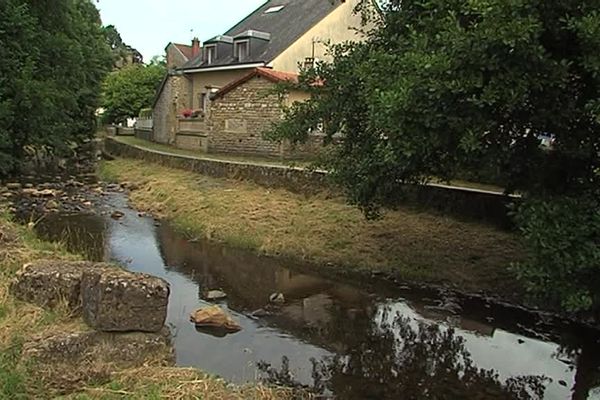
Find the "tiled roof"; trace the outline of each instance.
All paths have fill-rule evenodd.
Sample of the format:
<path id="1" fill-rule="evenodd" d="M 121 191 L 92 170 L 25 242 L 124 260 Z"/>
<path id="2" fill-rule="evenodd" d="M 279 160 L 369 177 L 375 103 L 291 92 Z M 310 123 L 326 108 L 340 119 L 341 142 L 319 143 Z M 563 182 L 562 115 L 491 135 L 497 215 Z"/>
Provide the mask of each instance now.
<path id="1" fill-rule="evenodd" d="M 173 43 L 174 46 L 189 60 L 193 59 L 192 54 L 192 48 L 191 46 L 177 43 Z"/>
<path id="2" fill-rule="evenodd" d="M 235 59 L 231 53 L 223 56 L 217 54 L 218 58 L 209 65 L 205 63 L 201 55 L 184 65 L 183 69 L 209 68 L 226 65 L 249 64 L 263 62 L 267 64 L 273 60 L 303 35 L 342 4 L 343 0 L 268 0 L 256 10 L 225 33 L 225 36 L 234 37 L 250 30 L 262 32 L 270 34 L 270 42 L 256 54 L 251 50 L 251 54 L 242 63 Z M 277 6 L 284 6 L 277 12 L 266 13 L 267 10 Z"/>
<path id="3" fill-rule="evenodd" d="M 253 70 L 248 74 L 234 81 L 223 87 L 213 95 L 213 98 L 218 98 L 223 96 L 239 86 L 247 82 L 257 76 L 261 76 L 275 83 L 284 82 L 298 83 L 298 74 L 280 71 L 277 71 L 267 68 L 260 67 Z"/>
<path id="4" fill-rule="evenodd" d="M 292 82 L 297 83 L 298 81 L 299 74 L 281 71 L 277 71 L 269 68 L 259 67 L 261 68 L 257 68 L 258 74 L 266 78 L 277 82 L 288 81 Z"/>

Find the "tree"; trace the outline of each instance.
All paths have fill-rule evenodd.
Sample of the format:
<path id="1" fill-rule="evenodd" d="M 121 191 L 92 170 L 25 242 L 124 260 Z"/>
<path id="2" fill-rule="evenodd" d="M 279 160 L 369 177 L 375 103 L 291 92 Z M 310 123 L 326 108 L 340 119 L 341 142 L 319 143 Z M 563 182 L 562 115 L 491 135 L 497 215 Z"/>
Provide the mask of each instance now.
<path id="1" fill-rule="evenodd" d="M 123 68 L 123 67 L 134 64 L 143 64 L 143 57 L 139 51 L 123 42 L 120 34 L 114 25 L 106 25 L 103 29 L 106 40 L 111 49 L 113 57 L 113 64 L 115 69 Z"/>
<path id="2" fill-rule="evenodd" d="M 88 138 L 93 134 L 99 87 L 110 65 L 109 51 L 102 33 L 98 11 L 89 0 L 63 0 L 59 1 L 41 0 L 5 0 L 0 3 L 0 92 L 0 175 L 16 171 L 24 159 L 26 148 L 44 148 L 56 153 L 64 153 L 68 148 L 68 144 Z"/>
<path id="3" fill-rule="evenodd" d="M 501 379 L 497 371 L 478 367 L 466 347 L 464 338 L 456 334 L 454 329 L 412 320 L 394 313 L 388 308 L 382 311 L 382 324 L 377 324 L 369 321 L 365 336 L 361 336 L 355 346 L 348 346 L 346 350 L 335 356 L 313 361 L 313 385 L 305 386 L 295 380 L 289 369 L 289 361 L 285 356 L 279 369 L 263 362 L 257 364 L 265 382 L 271 385 L 293 387 L 307 391 L 317 397 L 330 393 L 340 398 L 413 399 L 503 399 L 526 400 L 543 399 L 549 379 L 542 376 L 530 375 L 511 377 L 505 380 Z"/>
<path id="4" fill-rule="evenodd" d="M 272 137 L 303 141 L 312 127 L 322 121 L 327 135 L 343 132 L 343 141 L 326 164 L 335 179 L 345 187 L 350 200 L 371 215 L 377 212 L 378 207 L 395 198 L 406 184 L 424 182 L 434 177 L 448 180 L 458 177 L 490 180 L 505 187 L 507 192 L 518 191 L 525 194 L 525 204 L 518 220 L 532 249 L 530 262 L 523 265 L 520 273 L 532 294 L 558 302 L 567 310 L 600 309 L 600 286 L 597 278 L 600 267 L 598 260 L 598 203 L 582 200 L 594 198 L 598 188 L 600 159 L 600 3 L 563 0 L 538 1 L 530 0 L 425 0 L 390 0 L 385 3 L 380 21 L 368 34 L 366 42 L 340 45 L 332 48 L 333 62 L 320 64 L 303 74 L 300 85 L 313 94 L 312 99 L 287 110 L 286 119 L 272 131 Z M 547 219 L 545 224 L 536 223 L 544 209 L 540 204 L 567 205 L 560 210 L 569 214 L 571 222 L 583 220 L 590 229 L 577 243 L 566 241 L 559 245 L 544 240 L 544 232 L 554 238 L 565 238 L 566 232 Z M 577 257 L 558 270 L 542 267 L 560 254 L 563 261 L 570 256 Z M 552 135 L 556 140 L 551 150 L 540 146 L 540 135 Z M 531 279 L 542 271 L 544 276 Z"/>
<path id="5" fill-rule="evenodd" d="M 166 72 L 166 67 L 159 62 L 146 65 L 134 64 L 119 70 L 113 71 L 107 78 L 103 85 L 102 92 L 102 105 L 105 109 L 103 119 L 109 123 L 118 123 L 125 122 L 127 118 L 137 117 L 141 109 L 151 107 L 155 94 Z"/>

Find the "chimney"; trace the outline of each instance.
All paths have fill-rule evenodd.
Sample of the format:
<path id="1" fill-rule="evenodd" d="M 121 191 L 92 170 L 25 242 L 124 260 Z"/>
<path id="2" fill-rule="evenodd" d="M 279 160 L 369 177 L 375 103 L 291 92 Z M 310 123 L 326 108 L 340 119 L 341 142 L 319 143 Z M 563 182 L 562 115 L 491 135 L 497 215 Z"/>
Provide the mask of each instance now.
<path id="1" fill-rule="evenodd" d="M 192 41 L 192 59 L 197 57 L 200 53 L 200 45 L 201 45 L 199 40 L 196 36 Z"/>

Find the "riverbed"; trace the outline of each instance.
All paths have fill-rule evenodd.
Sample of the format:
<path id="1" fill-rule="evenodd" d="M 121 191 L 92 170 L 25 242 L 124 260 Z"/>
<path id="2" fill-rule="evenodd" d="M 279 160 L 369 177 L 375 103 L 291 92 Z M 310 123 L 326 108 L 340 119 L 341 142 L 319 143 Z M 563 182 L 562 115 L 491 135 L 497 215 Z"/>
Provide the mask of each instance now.
<path id="1" fill-rule="evenodd" d="M 330 280 L 292 262 L 269 258 L 180 235 L 166 223 L 140 213 L 129 206 L 126 193 L 112 191 L 98 197 L 95 212 L 68 213 L 60 212 L 48 214 L 37 223 L 37 230 L 44 238 L 64 241 L 71 249 L 97 261 L 114 261 L 133 271 L 152 274 L 170 282 L 171 290 L 167 323 L 172 331 L 178 365 L 196 367 L 236 383 L 252 382 L 261 379 L 275 383 L 307 387 L 323 396 L 345 399 L 463 399 L 543 398 L 548 399 L 600 399 L 600 337 L 598 332 L 551 317 L 455 295 L 450 292 L 365 282 Z M 189 315 L 197 308 L 211 304 L 203 298 L 209 290 L 221 290 L 228 296 L 217 303 L 231 314 L 242 327 L 240 332 L 224 336 L 214 332 L 199 331 L 189 321 Z M 281 292 L 285 300 L 283 304 L 272 304 L 268 298 Z"/>

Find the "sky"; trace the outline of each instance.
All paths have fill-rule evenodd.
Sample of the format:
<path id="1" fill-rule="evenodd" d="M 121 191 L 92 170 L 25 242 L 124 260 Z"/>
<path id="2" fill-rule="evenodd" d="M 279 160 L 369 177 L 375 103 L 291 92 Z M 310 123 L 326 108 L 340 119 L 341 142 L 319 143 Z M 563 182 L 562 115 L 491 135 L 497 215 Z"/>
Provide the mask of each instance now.
<path id="1" fill-rule="evenodd" d="M 97 0 L 96 5 L 100 11 L 102 19 L 104 25 L 114 25 L 121 35 L 124 42 L 140 51 L 147 63 L 154 55 L 164 55 L 164 49 L 169 42 L 189 44 L 195 35 L 202 41 L 223 33 L 267 0 Z"/>

